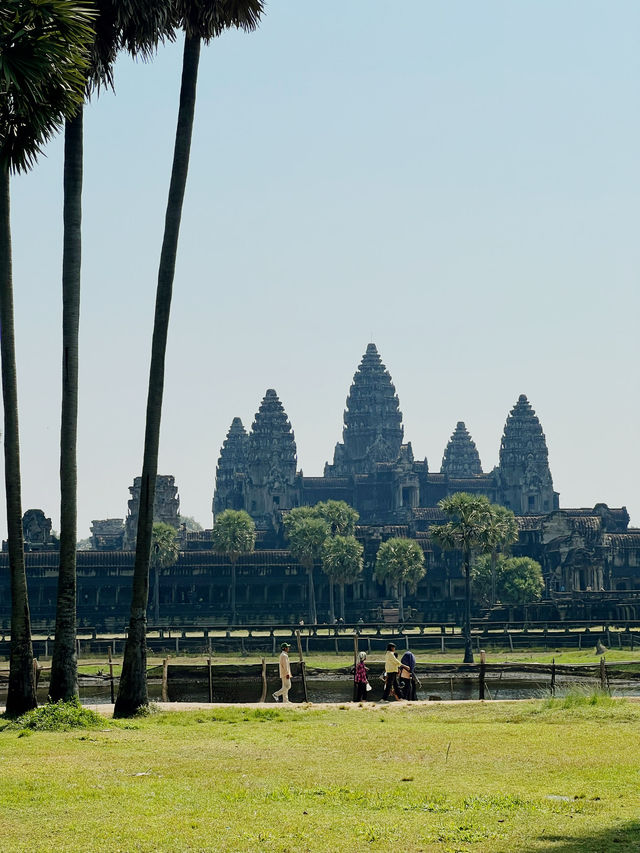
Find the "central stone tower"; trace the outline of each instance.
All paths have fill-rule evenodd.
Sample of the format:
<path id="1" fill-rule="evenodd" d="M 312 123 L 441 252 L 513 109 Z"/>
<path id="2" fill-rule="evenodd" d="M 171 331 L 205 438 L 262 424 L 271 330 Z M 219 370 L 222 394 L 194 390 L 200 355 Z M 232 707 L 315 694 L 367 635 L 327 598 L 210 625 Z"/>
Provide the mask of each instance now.
<path id="1" fill-rule="evenodd" d="M 399 401 L 389 373 L 382 362 L 374 342 L 370 343 L 354 376 L 347 400 L 344 416 L 343 442 L 336 445 L 333 464 L 325 466 L 325 476 L 340 476 L 373 473 L 378 463 L 395 463 L 400 456 L 403 438 L 402 415 L 399 409 Z"/>
<path id="2" fill-rule="evenodd" d="M 517 515 L 548 513 L 558 508 L 558 495 L 554 493 L 552 477 L 549 466 L 546 440 L 539 420 L 525 395 L 521 394 L 506 421 L 499 454 L 499 472 L 502 502 Z"/>

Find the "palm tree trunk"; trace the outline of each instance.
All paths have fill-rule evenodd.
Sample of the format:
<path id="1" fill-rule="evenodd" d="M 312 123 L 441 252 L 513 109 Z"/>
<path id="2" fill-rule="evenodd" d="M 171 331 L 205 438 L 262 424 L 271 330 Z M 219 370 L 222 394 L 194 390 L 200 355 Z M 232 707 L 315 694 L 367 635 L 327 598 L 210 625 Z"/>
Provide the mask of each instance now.
<path id="1" fill-rule="evenodd" d="M 471 554 L 469 549 L 464 549 L 464 556 L 465 588 L 465 601 L 464 632 L 464 645 L 465 649 L 463 663 L 474 663 L 473 650 L 471 636 L 471 595 L 470 568 Z"/>
<path id="2" fill-rule="evenodd" d="M 160 569 L 157 564 L 154 568 L 154 583 L 153 606 L 153 613 L 155 625 L 158 626 L 160 620 L 159 591 Z"/>
<path id="3" fill-rule="evenodd" d="M 490 559 L 491 583 L 490 603 L 491 607 L 495 606 L 497 597 L 496 592 L 496 579 L 497 557 L 497 551 L 494 547 L 491 552 Z"/>
<path id="4" fill-rule="evenodd" d="M 16 366 L 11 250 L 10 209 L 10 182 L 8 166 L 0 166 L 0 348 L 4 414 L 4 455 L 9 564 L 11 585 L 11 640 L 9 681 L 6 708 L 7 716 L 18 716 L 37 705 L 33 672 L 33 658 L 23 540 Z"/>
<path id="5" fill-rule="evenodd" d="M 200 37 L 185 36 L 182 78 L 172 172 L 166 213 L 163 243 L 159 267 L 146 417 L 145 438 L 130 620 L 119 689 L 114 712 L 115 717 L 132 716 L 140 708 L 148 704 L 146 673 L 146 612 L 148 599 L 149 571 L 155 490 L 157 472 L 166 347 L 179 233 L 188 168 L 194 116 L 200 46 Z"/>
<path id="6" fill-rule="evenodd" d="M 313 563 L 307 568 L 308 578 L 309 611 L 309 618 L 310 624 L 317 624 L 317 616 L 315 596 L 315 589 L 313 573 L 314 569 Z"/>
<path id="7" fill-rule="evenodd" d="M 78 347 L 81 276 L 81 207 L 83 172 L 83 109 L 81 106 L 76 116 L 65 124 L 64 191 L 64 228 L 62 284 L 63 292 L 63 344 L 60 472 L 61 514 L 60 550 L 55 637 L 51 669 L 50 696 L 53 701 L 63 700 L 67 701 L 78 695 L 76 636 L 76 558 L 77 536 L 77 453 L 78 377 L 79 352 Z"/>
<path id="8" fill-rule="evenodd" d="M 398 585 L 399 601 L 399 621 L 404 622 L 404 585 L 401 580 Z"/>
<path id="9" fill-rule="evenodd" d="M 333 579 L 329 576 L 329 617 L 331 625 L 335 620 L 335 615 L 334 592 L 334 586 Z"/>
<path id="10" fill-rule="evenodd" d="M 345 586 L 344 582 L 339 583 L 340 599 L 340 614 L 344 622 L 345 616 Z"/>
<path id="11" fill-rule="evenodd" d="M 231 584 L 231 625 L 233 626 L 236 622 L 236 565 L 235 561 L 232 561 Z"/>

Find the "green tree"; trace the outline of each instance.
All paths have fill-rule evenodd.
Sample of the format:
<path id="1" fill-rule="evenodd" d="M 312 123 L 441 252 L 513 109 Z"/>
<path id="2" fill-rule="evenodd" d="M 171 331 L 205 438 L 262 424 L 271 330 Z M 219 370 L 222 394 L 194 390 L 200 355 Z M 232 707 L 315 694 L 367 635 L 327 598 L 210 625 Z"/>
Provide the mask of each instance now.
<path id="1" fill-rule="evenodd" d="M 324 502 L 318 502 L 313 508 L 319 517 L 323 518 L 329 525 L 331 536 L 354 536 L 357 523 L 359 519 L 359 513 L 352 507 L 344 501 L 330 500 Z"/>
<path id="2" fill-rule="evenodd" d="M 429 531 L 430 537 L 441 549 L 462 551 L 465 582 L 465 609 L 463 630 L 465 646 L 464 663 L 473 663 L 473 654 L 471 636 L 471 583 L 470 572 L 472 552 L 474 549 L 487 550 L 490 542 L 489 530 L 493 520 L 492 506 L 486 497 L 460 492 L 441 500 L 438 505 L 450 520 L 442 525 L 433 525 Z"/>
<path id="3" fill-rule="evenodd" d="M 180 522 L 184 527 L 187 532 L 199 532 L 203 531 L 203 527 L 194 517 L 190 516 L 186 516 L 180 515 Z"/>
<path id="4" fill-rule="evenodd" d="M 492 554 L 483 553 L 477 556 L 473 561 L 471 568 L 472 594 L 474 599 L 484 607 L 490 607 L 496 592 L 502 564 L 504 560 L 503 555 L 498 555 L 494 558 Z"/>
<path id="5" fill-rule="evenodd" d="M 339 584 L 340 590 L 340 614 L 343 620 L 345 616 L 345 584 L 350 584 L 355 582 L 361 574 L 363 567 L 363 545 L 352 535 L 335 535 L 326 539 L 322 552 L 322 564 L 323 570 L 330 580 Z"/>
<path id="6" fill-rule="evenodd" d="M 237 28 L 250 31 L 257 27 L 263 8 L 262 0 L 175 0 L 173 7 L 177 23 L 185 32 L 182 74 L 173 161 L 158 274 L 146 413 L 140 503 L 129 628 L 118 695 L 114 712 L 115 717 L 131 716 L 148 703 L 146 675 L 146 611 L 149 581 L 149 567 L 155 491 L 158 462 L 160 429 L 168 329 L 179 233 L 188 168 L 194 117 L 198 68 L 201 42 L 207 43 L 228 28 Z"/>
<path id="7" fill-rule="evenodd" d="M 501 600 L 507 604 L 526 604 L 537 601 L 541 598 L 545 587 L 540 564 L 536 561 L 528 557 L 513 557 L 503 561 L 499 578 L 498 593 Z"/>
<path id="8" fill-rule="evenodd" d="M 375 575 L 378 582 L 389 581 L 397 591 L 399 602 L 399 619 L 404 620 L 404 603 L 405 585 L 414 591 L 419 581 L 425 574 L 424 553 L 417 541 L 399 537 L 394 537 L 382 543 L 379 548 L 376 559 Z"/>
<path id="9" fill-rule="evenodd" d="M 291 554 L 307 570 L 308 586 L 308 598 L 309 606 L 308 617 L 311 624 L 317 624 L 317 616 L 313 572 L 315 564 L 321 557 L 324 545 L 328 537 L 330 529 L 328 524 L 323 518 L 319 518 L 312 507 L 299 507 L 289 511 L 283 520 Z"/>
<path id="10" fill-rule="evenodd" d="M 152 536 L 151 565 L 154 571 L 154 594 L 153 598 L 154 620 L 158 626 L 160 618 L 160 604 L 159 593 L 160 571 L 175 565 L 179 555 L 179 548 L 177 532 L 171 525 L 161 522 L 156 522 L 153 526 Z"/>
<path id="11" fill-rule="evenodd" d="M 4 414 L 4 442 L 9 561 L 10 565 L 12 598 L 10 675 L 7 699 L 7 714 L 18 715 L 36 705 L 32 663 L 33 659 L 23 544 L 18 413 L 14 326 L 10 215 L 10 173 L 27 171 L 33 164 L 47 141 L 77 109 L 82 100 L 89 45 L 93 36 L 92 16 L 89 10 L 67 0 L 14 0 L 0 6 L 0 328 Z"/>
<path id="12" fill-rule="evenodd" d="M 313 508 L 315 512 L 329 524 L 330 536 L 353 536 L 359 519 L 359 513 L 344 501 L 330 500 L 324 502 L 318 502 Z M 334 591 L 334 577 L 328 573 L 329 591 L 329 618 L 332 624 L 335 620 Z M 323 560 L 323 571 L 325 566 Z"/>
<path id="13" fill-rule="evenodd" d="M 76 648 L 76 548 L 77 526 L 77 441 L 80 297 L 81 287 L 81 227 L 83 168 L 83 103 L 65 123 L 64 169 L 63 190 L 62 339 L 63 346 L 60 457 L 61 528 L 55 638 L 52 659 L 49 693 L 52 701 L 69 700 L 78 694 Z M 102 87 L 113 87 L 113 66 L 118 52 L 125 44 L 132 53 L 147 58 L 165 32 L 170 32 L 167 3 L 156 0 L 129 0 L 125 4 L 114 0 L 93 0 L 95 32 L 90 47 L 89 64 L 86 72 L 85 95 L 87 100 Z"/>
<path id="14" fill-rule="evenodd" d="M 256 536 L 255 523 L 248 513 L 243 510 L 237 510 L 228 509 L 219 514 L 215 520 L 212 536 L 212 548 L 217 553 L 227 555 L 231 563 L 232 570 L 230 591 L 231 617 L 231 625 L 236 624 L 236 565 L 239 558 L 242 554 L 249 553 L 254 550 Z"/>
<path id="15" fill-rule="evenodd" d="M 492 504 L 491 509 L 492 518 L 486 532 L 486 547 L 489 552 L 491 572 L 490 605 L 494 605 L 496 601 L 496 585 L 497 577 L 496 570 L 498 557 L 502 549 L 507 548 L 518 540 L 518 527 L 514 512 L 500 505 Z"/>

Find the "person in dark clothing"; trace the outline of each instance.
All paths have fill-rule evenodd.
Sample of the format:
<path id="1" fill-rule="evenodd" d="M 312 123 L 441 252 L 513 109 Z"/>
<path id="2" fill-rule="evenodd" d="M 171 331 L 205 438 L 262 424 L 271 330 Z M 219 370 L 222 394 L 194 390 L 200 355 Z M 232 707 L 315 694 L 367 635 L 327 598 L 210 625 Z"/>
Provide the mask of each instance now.
<path id="1" fill-rule="evenodd" d="M 411 652 L 407 651 L 402 657 L 400 663 L 400 667 L 398 675 L 399 681 L 398 681 L 401 694 L 404 700 L 415 701 L 417 697 L 417 680 L 415 674 L 416 658 Z"/>

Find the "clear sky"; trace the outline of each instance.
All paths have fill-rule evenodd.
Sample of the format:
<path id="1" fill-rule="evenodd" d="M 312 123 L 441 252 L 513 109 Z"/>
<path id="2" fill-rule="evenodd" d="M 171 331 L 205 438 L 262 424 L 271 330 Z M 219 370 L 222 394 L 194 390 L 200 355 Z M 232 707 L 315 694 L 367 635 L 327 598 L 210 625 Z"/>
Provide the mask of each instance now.
<path id="1" fill-rule="evenodd" d="M 211 527 L 211 502 L 218 451 L 235 414 L 249 427 L 267 387 L 276 388 L 295 430 L 300 469 L 318 476 L 341 436 L 343 407 L 351 379 L 369 340 L 375 341 L 395 382 L 413 451 L 436 471 L 456 422 L 464 419 L 478 447 L 485 471 L 495 466 L 505 419 L 520 393 L 526 393 L 542 422 L 560 506 L 626 505 L 639 526 L 639 297 L 640 5 L 634 0 L 482 0 L 408 0 L 404 2 L 271 0 L 258 33 L 226 35 L 203 50 L 192 156 L 176 275 L 159 469 L 176 476 L 182 512 Z M 116 67 L 116 92 L 92 101 L 86 116 L 78 536 L 88 536 L 91 519 L 126 516 L 129 485 L 141 467 L 144 415 L 156 276 L 173 144 L 181 59 L 181 44 L 163 48 L 149 66 L 122 59 Z M 13 180 L 12 201 L 24 508 L 41 507 L 59 527 L 59 407 L 60 403 L 62 143 L 58 138 L 30 175 Z"/>

